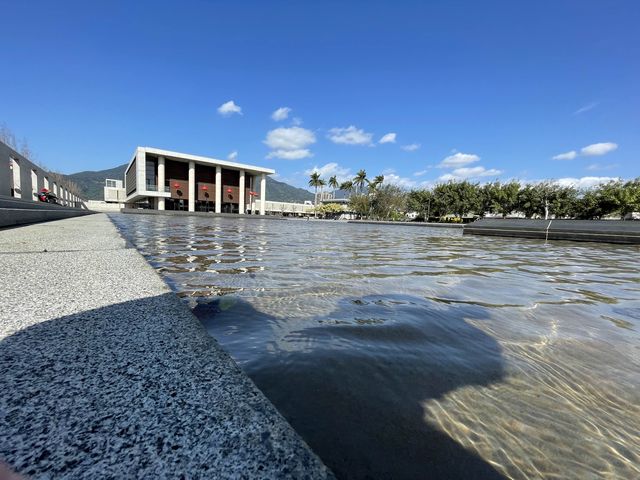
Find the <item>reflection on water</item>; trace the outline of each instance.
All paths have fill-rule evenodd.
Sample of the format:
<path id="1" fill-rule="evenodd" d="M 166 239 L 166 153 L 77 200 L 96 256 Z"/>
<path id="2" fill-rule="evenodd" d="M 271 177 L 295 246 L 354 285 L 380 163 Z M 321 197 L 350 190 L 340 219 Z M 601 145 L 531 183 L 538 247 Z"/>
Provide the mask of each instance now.
<path id="1" fill-rule="evenodd" d="M 640 273 L 637 247 L 560 242 L 547 245 L 539 241 L 460 236 L 460 231 L 408 227 L 274 220 L 113 215 L 115 223 L 189 304 L 210 332 L 230 353 L 334 472 L 343 478 L 640 478 Z"/>

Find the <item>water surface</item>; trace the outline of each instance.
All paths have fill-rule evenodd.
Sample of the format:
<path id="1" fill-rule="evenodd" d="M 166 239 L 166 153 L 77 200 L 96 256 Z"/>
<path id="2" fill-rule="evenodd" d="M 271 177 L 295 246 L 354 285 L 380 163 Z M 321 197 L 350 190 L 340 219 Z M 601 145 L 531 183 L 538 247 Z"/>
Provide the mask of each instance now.
<path id="1" fill-rule="evenodd" d="M 459 230 L 287 220 L 111 215 L 116 224 L 191 307 L 212 335 L 222 344 L 339 478 L 640 478 L 640 248 L 630 246 L 462 236 Z"/>

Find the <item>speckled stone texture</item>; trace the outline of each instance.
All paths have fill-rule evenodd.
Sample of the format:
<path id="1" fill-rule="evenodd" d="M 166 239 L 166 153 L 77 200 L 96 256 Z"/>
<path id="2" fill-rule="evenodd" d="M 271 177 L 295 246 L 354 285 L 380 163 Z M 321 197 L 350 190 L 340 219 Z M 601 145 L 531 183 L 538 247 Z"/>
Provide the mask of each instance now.
<path id="1" fill-rule="evenodd" d="M 136 251 L 128 247 L 104 214 L 0 231 L 0 458 L 20 473 L 37 478 L 328 478 L 332 475 L 270 403 Z"/>

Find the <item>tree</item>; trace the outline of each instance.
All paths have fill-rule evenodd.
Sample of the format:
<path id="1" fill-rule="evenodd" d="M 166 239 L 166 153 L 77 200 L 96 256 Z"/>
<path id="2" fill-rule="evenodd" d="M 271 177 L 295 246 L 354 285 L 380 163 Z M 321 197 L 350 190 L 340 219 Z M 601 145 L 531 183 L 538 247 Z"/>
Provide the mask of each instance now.
<path id="1" fill-rule="evenodd" d="M 322 186 L 324 181 L 321 178 L 319 172 L 315 171 L 311 173 L 310 178 L 308 184 L 315 189 L 314 202 L 314 216 L 317 217 L 317 204 L 318 194 L 317 196 L 318 187 Z"/>
<path id="2" fill-rule="evenodd" d="M 319 181 L 320 193 L 320 198 L 322 202 L 323 200 L 323 195 L 324 185 L 325 187 L 327 183 L 324 179 L 320 179 Z"/>
<path id="3" fill-rule="evenodd" d="M 354 185 L 352 181 L 346 181 L 340 184 L 340 189 L 349 193 L 350 194 L 354 189 Z"/>
<path id="4" fill-rule="evenodd" d="M 336 175 L 332 175 L 334 176 L 331 176 L 328 182 L 329 187 L 333 189 L 333 194 L 335 199 L 335 192 L 339 187 L 339 183 L 338 183 Z"/>
<path id="5" fill-rule="evenodd" d="M 452 214 L 461 217 L 467 214 L 480 214 L 482 205 L 480 194 L 480 190 L 477 184 L 473 184 L 465 180 L 460 182 L 450 182 L 438 184 L 433 191 L 436 202 L 440 215 L 447 215 Z"/>
<path id="6" fill-rule="evenodd" d="M 407 200 L 407 194 L 403 189 L 396 185 L 385 185 L 376 189 L 374 194 L 371 199 L 370 206 L 372 215 L 376 218 L 386 220 L 390 219 L 397 220 L 403 218 L 406 212 Z"/>
<path id="7" fill-rule="evenodd" d="M 15 135 L 7 125 L 5 122 L 0 125 L 0 142 L 4 143 L 8 146 L 15 150 L 18 149 Z"/>
<path id="8" fill-rule="evenodd" d="M 361 168 L 356 175 L 353 180 L 353 184 L 356 188 L 356 193 L 361 193 L 362 190 L 366 182 L 366 171 L 362 169 Z"/>
<path id="9" fill-rule="evenodd" d="M 519 190 L 517 204 L 518 202 L 518 210 L 524 213 L 526 218 L 531 218 L 535 216 L 543 216 L 544 214 L 543 200 L 541 194 L 541 192 L 536 185 L 528 184 Z"/>
<path id="10" fill-rule="evenodd" d="M 556 218 L 572 218 L 576 216 L 578 208 L 578 192 L 573 186 L 562 186 L 555 184 L 550 188 L 549 203 L 549 212 Z"/>
<path id="11" fill-rule="evenodd" d="M 366 180 L 368 185 L 369 189 L 375 191 L 379 185 L 380 186 L 383 183 L 384 179 L 384 175 L 379 175 L 375 177 L 372 181 Z"/>
<path id="12" fill-rule="evenodd" d="M 349 207 L 351 211 L 355 212 L 358 216 L 360 218 L 366 217 L 370 210 L 370 198 L 368 195 L 360 194 L 355 194 L 350 196 L 349 201 Z"/>
<path id="13" fill-rule="evenodd" d="M 498 182 L 494 183 L 495 187 L 492 191 L 493 195 L 492 201 L 493 205 L 493 210 L 505 217 L 517 209 L 518 203 L 518 194 L 520 190 L 520 185 L 517 181 L 512 181 L 505 184 Z"/>
<path id="14" fill-rule="evenodd" d="M 409 211 L 414 211 L 418 213 L 420 217 L 427 221 L 431 215 L 432 211 L 432 203 L 435 208 L 434 196 L 433 192 L 427 189 L 422 189 L 418 190 L 411 190 L 407 196 L 407 207 Z"/>
<path id="15" fill-rule="evenodd" d="M 327 203 L 329 204 L 324 204 L 317 207 L 317 211 L 321 214 L 327 217 L 327 216 L 334 217 L 344 212 L 344 209 L 342 205 L 335 203 Z"/>

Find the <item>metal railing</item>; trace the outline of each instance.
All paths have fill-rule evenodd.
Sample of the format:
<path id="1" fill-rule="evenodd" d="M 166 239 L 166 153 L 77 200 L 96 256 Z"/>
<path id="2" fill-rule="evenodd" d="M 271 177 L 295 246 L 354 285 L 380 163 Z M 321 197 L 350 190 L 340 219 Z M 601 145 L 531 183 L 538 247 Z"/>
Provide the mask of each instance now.
<path id="1" fill-rule="evenodd" d="M 154 184 L 146 184 L 145 188 L 147 192 L 148 191 L 159 191 L 158 186 Z M 163 191 L 166 192 L 170 192 L 170 188 L 169 186 L 165 186 Z"/>

